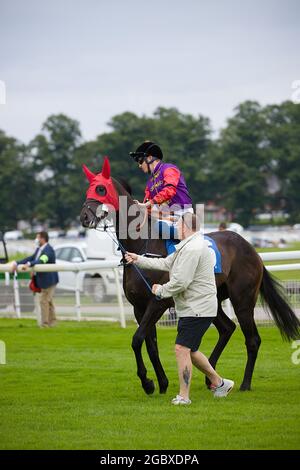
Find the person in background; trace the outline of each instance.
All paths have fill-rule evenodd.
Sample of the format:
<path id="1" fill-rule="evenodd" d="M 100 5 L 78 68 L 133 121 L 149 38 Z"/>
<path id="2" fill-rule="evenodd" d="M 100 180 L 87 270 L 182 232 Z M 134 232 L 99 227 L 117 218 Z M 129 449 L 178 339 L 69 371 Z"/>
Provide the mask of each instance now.
<path id="1" fill-rule="evenodd" d="M 41 289 L 40 299 L 41 317 L 41 327 L 47 328 L 55 326 L 56 322 L 55 307 L 54 308 L 53 298 L 56 285 L 59 281 L 57 272 L 38 272 L 34 275 L 36 287 Z M 35 251 L 32 255 L 21 260 L 12 262 L 12 270 L 15 271 L 20 264 L 24 265 L 23 271 L 38 264 L 52 264 L 56 262 L 55 252 L 50 244 L 48 243 L 49 239 L 48 232 L 42 231 L 37 233 L 35 241 L 37 247 Z"/>
<path id="2" fill-rule="evenodd" d="M 219 225 L 218 231 L 219 229 L 219 231 L 223 231 L 227 230 L 227 226 L 225 222 L 221 222 Z"/>

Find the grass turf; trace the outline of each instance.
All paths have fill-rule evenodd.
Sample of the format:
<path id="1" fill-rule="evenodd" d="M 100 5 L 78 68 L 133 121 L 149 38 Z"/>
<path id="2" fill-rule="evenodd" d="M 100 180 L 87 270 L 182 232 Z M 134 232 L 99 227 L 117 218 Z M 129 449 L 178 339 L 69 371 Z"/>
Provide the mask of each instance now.
<path id="1" fill-rule="evenodd" d="M 188 407 L 176 407 L 170 404 L 170 399 L 177 394 L 177 374 L 173 348 L 175 328 L 158 328 L 158 339 L 161 358 L 170 382 L 169 390 L 166 395 L 159 395 L 157 389 L 151 397 L 144 394 L 135 372 L 135 361 L 130 345 L 135 326 L 131 325 L 126 329 L 98 322 L 60 322 L 56 329 L 39 330 L 33 321 L 0 319 L 0 339 L 5 341 L 7 349 L 7 364 L 0 367 L 0 449 L 230 449 L 300 449 L 299 366 L 291 363 L 292 345 L 283 343 L 276 327 L 260 327 L 262 343 L 253 379 L 253 392 L 238 392 L 238 386 L 242 379 L 246 356 L 243 337 L 239 329 L 235 332 L 220 361 L 218 369 L 222 375 L 234 379 L 237 386 L 226 399 L 214 399 L 204 386 L 202 373 L 194 371 L 191 393 L 192 405 Z M 215 329 L 211 328 L 204 337 L 202 351 L 207 354 L 212 350 L 217 337 Z M 154 373 L 147 357 L 148 376 L 154 379 Z"/>

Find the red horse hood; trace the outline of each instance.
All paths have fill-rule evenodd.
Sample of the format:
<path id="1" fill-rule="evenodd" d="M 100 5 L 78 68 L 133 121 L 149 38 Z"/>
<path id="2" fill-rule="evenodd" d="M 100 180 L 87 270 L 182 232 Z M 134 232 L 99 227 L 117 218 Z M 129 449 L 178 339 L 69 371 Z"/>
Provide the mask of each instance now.
<path id="1" fill-rule="evenodd" d="M 92 173 L 87 167 L 84 163 L 82 167 L 87 178 L 90 183 L 89 187 L 86 193 L 86 199 L 93 199 L 98 201 L 104 204 L 112 206 L 115 210 L 119 210 L 119 201 L 117 192 L 110 176 L 110 165 L 108 157 L 104 157 L 104 161 L 101 173 L 96 174 Z"/>

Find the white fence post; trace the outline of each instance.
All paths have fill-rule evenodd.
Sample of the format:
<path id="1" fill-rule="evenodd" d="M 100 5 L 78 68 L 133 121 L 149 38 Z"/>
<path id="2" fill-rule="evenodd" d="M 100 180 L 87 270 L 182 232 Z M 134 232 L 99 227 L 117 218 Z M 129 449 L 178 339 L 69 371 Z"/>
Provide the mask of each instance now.
<path id="1" fill-rule="evenodd" d="M 0 340 L 0 363 L 1 365 L 5 365 L 6 363 L 6 346 L 4 342 L 5 341 Z"/>
<path id="2" fill-rule="evenodd" d="M 40 300 L 41 294 L 37 292 L 36 291 L 33 295 L 34 301 L 34 314 L 36 315 L 37 323 L 40 327 L 42 323 L 41 311 Z"/>
<path id="3" fill-rule="evenodd" d="M 122 328 L 126 328 L 126 324 L 124 306 L 123 301 L 121 288 L 119 276 L 119 271 L 117 268 L 113 268 L 114 273 L 115 277 L 116 286 L 117 290 L 117 294 L 120 310 L 120 323 Z"/>
<path id="4" fill-rule="evenodd" d="M 8 287 L 10 283 L 10 276 L 9 272 L 5 272 L 4 275 L 5 273 L 5 286 L 6 286 Z"/>
<path id="5" fill-rule="evenodd" d="M 19 291 L 19 285 L 18 281 L 17 272 L 15 272 L 14 275 L 13 287 L 14 291 L 14 297 L 15 309 L 17 317 L 17 318 L 21 318 L 20 298 Z"/>
<path id="6" fill-rule="evenodd" d="M 75 308 L 78 322 L 79 321 L 81 321 L 81 302 L 80 295 L 79 276 L 79 272 L 76 272 L 75 275 L 75 280 L 76 286 L 75 295 L 76 303 Z"/>

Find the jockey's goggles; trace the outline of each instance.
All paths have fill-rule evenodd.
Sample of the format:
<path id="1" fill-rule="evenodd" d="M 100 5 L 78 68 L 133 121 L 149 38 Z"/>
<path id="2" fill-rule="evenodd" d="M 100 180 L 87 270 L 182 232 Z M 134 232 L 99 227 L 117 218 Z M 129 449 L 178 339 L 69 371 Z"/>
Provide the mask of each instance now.
<path id="1" fill-rule="evenodd" d="M 139 164 L 142 164 L 147 156 L 148 156 L 147 153 L 143 152 L 130 152 L 130 154 L 129 154 L 134 160 L 136 162 Z"/>

